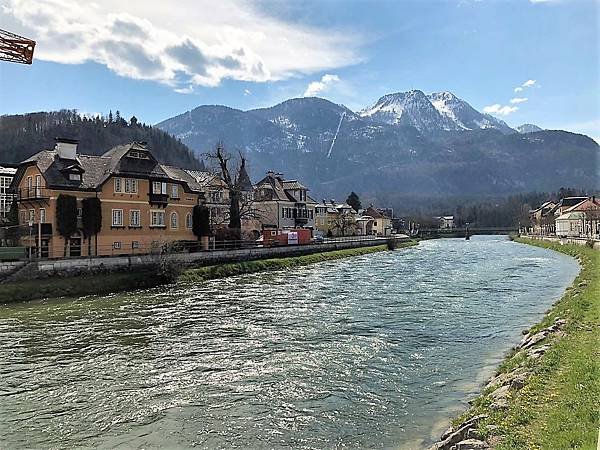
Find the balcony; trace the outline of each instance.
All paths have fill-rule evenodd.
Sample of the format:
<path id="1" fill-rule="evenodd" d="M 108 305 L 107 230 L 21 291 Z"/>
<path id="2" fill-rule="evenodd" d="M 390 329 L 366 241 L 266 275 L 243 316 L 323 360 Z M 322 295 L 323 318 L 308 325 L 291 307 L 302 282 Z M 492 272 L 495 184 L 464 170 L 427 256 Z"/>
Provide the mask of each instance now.
<path id="1" fill-rule="evenodd" d="M 307 225 L 309 219 L 304 217 L 299 217 L 295 218 L 295 225 L 298 226 L 303 226 Z"/>
<path id="2" fill-rule="evenodd" d="M 16 191 L 16 200 L 19 202 L 48 201 L 50 197 L 50 190 L 45 188 L 37 187 L 32 187 L 30 188 L 21 188 Z"/>
<path id="3" fill-rule="evenodd" d="M 167 194 L 163 194 L 149 193 L 149 202 L 151 205 L 155 205 L 165 207 L 168 205 L 169 201 L 169 195 Z"/>

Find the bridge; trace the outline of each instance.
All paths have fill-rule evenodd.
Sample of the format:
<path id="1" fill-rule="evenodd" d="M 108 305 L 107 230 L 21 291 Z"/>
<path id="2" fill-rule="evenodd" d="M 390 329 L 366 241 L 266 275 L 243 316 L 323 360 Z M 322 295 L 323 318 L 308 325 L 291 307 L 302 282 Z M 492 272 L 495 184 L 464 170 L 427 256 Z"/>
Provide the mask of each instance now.
<path id="1" fill-rule="evenodd" d="M 518 227 L 479 227 L 475 228 L 469 227 L 468 229 L 463 227 L 464 228 L 448 228 L 444 229 L 434 228 L 422 228 L 418 230 L 417 236 L 425 236 L 438 235 L 450 237 L 456 236 L 457 237 L 463 237 L 467 235 L 485 235 L 512 234 L 518 232 Z"/>

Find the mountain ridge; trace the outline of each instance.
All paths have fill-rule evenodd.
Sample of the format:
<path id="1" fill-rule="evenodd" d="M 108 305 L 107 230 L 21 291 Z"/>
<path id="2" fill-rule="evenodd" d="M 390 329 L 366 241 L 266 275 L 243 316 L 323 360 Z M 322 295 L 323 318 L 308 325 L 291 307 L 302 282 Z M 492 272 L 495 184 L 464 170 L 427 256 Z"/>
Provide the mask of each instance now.
<path id="1" fill-rule="evenodd" d="M 491 117 L 478 112 L 467 103 L 450 93 L 432 93 L 430 98 L 420 91 L 409 96 L 395 96 L 391 94 L 380 103 L 381 107 L 391 106 L 385 113 L 393 112 L 396 100 L 410 98 L 410 107 L 402 110 L 399 115 L 385 115 L 381 118 L 367 117 L 328 100 L 314 97 L 290 99 L 273 106 L 244 111 L 221 106 L 201 106 L 156 125 L 179 138 L 199 154 L 211 150 L 217 141 L 223 141 L 227 149 L 246 153 L 251 177 L 257 180 L 267 170 L 272 169 L 303 180 L 317 196 L 345 195 L 351 191 L 372 192 L 384 197 L 385 193 L 398 192 L 414 195 L 429 194 L 442 196 L 450 194 L 491 195 L 530 191 L 553 191 L 562 186 L 598 188 L 598 145 L 590 138 L 563 131 L 546 131 L 522 134 L 495 118 L 494 127 L 483 120 Z M 451 124 L 447 117 L 453 114 L 456 121 Z M 431 129 L 424 128 L 423 124 L 433 124 Z M 476 129 L 464 128 L 479 123 Z M 444 118 L 438 109 L 446 109 Z M 431 101 L 440 103 L 437 110 Z"/>

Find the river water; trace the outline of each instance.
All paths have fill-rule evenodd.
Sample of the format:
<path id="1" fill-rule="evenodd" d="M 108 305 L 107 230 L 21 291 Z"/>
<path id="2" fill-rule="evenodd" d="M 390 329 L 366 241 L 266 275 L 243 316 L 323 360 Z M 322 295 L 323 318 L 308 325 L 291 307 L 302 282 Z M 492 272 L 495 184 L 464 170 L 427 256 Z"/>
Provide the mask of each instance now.
<path id="1" fill-rule="evenodd" d="M 504 237 L 472 237 L 472 241 L 446 239 L 422 242 L 418 247 L 351 258 L 282 271 L 241 276 L 202 283 L 192 287 L 170 287 L 108 296 L 49 300 L 0 306 L 0 448 L 70 448 L 74 447 L 131 448 L 420 448 L 436 437 L 452 415 L 463 409 L 508 349 L 520 340 L 521 330 L 535 323 L 573 280 L 579 269 L 575 260 L 554 252 L 511 242 Z"/>

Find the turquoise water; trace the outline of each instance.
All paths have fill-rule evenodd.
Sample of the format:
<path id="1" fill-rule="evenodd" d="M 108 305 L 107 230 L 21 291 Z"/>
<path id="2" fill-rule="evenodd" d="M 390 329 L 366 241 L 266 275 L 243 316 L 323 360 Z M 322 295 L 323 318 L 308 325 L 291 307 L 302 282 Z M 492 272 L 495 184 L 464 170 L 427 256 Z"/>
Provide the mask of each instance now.
<path id="1" fill-rule="evenodd" d="M 521 330 L 538 321 L 574 278 L 579 270 L 576 261 L 555 252 L 510 242 L 505 238 L 475 236 L 471 241 L 448 239 L 422 242 L 418 247 L 345 259 L 282 271 L 241 276 L 184 287 L 163 288 L 109 296 L 51 300 L 0 306 L 0 448 L 54 447 L 153 448 L 420 448 L 435 438 L 450 416 L 461 410 L 511 346 L 519 342 Z"/>

